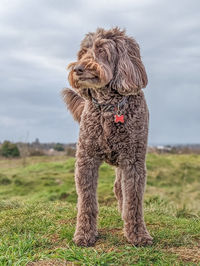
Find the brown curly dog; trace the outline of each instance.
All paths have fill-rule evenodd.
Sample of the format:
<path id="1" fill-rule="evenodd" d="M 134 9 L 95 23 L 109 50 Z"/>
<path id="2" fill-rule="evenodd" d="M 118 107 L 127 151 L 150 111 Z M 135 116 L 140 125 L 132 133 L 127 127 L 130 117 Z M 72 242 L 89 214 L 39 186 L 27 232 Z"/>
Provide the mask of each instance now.
<path id="1" fill-rule="evenodd" d="M 97 226 L 97 216 L 98 212 L 97 193 L 98 168 L 103 161 L 116 166 L 116 180 L 114 186 L 114 190 L 122 217 L 124 221 L 124 232 L 127 239 L 131 244 L 140 246 L 152 244 L 152 238 L 146 228 L 143 215 L 143 196 L 146 180 L 146 170 L 145 161 L 147 145 L 148 129 L 148 110 L 142 89 L 146 86 L 148 81 L 145 69 L 140 56 L 140 50 L 136 41 L 132 38 L 127 36 L 124 31 L 117 28 L 106 30 L 100 28 L 94 33 L 88 33 L 82 41 L 77 61 L 70 64 L 69 82 L 75 91 L 68 89 L 63 89 L 63 96 L 68 108 L 76 121 L 80 122 L 80 131 L 79 140 L 77 146 L 75 178 L 78 197 L 78 210 L 76 230 L 74 237 L 74 241 L 77 245 L 84 246 L 89 246 L 94 245 L 98 235 Z"/>

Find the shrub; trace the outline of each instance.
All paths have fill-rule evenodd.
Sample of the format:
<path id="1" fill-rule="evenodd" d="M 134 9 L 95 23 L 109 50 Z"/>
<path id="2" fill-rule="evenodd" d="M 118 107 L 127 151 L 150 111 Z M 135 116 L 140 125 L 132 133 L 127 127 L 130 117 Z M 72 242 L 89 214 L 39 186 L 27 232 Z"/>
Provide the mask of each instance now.
<path id="1" fill-rule="evenodd" d="M 2 145 L 1 150 L 0 152 L 2 156 L 9 158 L 15 157 L 19 157 L 20 155 L 19 149 L 18 149 L 17 145 L 8 141 L 4 141 L 4 143 Z"/>
<path id="2" fill-rule="evenodd" d="M 11 181 L 7 176 L 0 173 L 0 184 L 3 185 L 8 185 L 12 182 Z"/>
<path id="3" fill-rule="evenodd" d="M 68 147 L 66 150 L 66 155 L 69 156 L 75 157 L 76 149 L 74 148 Z"/>
<path id="4" fill-rule="evenodd" d="M 64 145 L 60 143 L 57 143 L 56 145 L 55 143 L 54 150 L 59 151 L 64 151 Z"/>

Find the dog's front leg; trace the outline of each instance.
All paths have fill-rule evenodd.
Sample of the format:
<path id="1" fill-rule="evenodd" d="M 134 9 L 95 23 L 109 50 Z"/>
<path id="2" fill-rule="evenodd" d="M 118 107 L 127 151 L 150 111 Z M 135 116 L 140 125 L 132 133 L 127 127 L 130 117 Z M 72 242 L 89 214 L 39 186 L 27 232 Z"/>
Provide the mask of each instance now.
<path id="1" fill-rule="evenodd" d="M 131 244 L 138 246 L 143 246 L 147 245 L 152 244 L 152 238 L 147 231 L 143 216 L 143 195 L 145 186 L 146 172 L 144 162 L 137 161 L 135 164 L 127 164 L 123 166 L 122 171 L 122 190 L 123 200 L 122 213 L 122 217 L 124 221 L 124 232 L 126 237 Z"/>
<path id="2" fill-rule="evenodd" d="M 121 214 L 122 210 L 123 201 L 122 188 L 122 169 L 118 168 L 114 171 L 116 172 L 116 177 L 114 185 L 114 193 L 118 201 L 118 209 Z"/>
<path id="3" fill-rule="evenodd" d="M 82 156 L 78 155 L 77 158 L 75 176 L 76 188 L 78 196 L 78 210 L 76 230 L 74 236 L 74 241 L 77 245 L 82 246 L 92 246 L 95 242 L 98 234 L 97 229 L 96 221 L 98 212 L 98 206 L 96 193 L 98 176 L 98 169 L 100 162 L 92 158 L 86 156 Z"/>

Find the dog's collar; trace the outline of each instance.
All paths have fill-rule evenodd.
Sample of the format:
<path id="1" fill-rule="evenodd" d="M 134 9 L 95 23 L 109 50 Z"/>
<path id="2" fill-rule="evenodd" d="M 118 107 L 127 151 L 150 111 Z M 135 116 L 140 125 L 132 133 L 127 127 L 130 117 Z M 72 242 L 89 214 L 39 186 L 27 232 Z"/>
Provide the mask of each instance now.
<path id="1" fill-rule="evenodd" d="M 122 100 L 115 104 L 113 104 L 107 103 L 109 104 L 99 103 L 94 97 L 90 97 L 92 98 L 92 101 L 95 107 L 102 111 L 106 112 L 118 110 L 121 110 L 127 101 L 127 97 L 129 96 L 124 96 L 122 99 Z"/>

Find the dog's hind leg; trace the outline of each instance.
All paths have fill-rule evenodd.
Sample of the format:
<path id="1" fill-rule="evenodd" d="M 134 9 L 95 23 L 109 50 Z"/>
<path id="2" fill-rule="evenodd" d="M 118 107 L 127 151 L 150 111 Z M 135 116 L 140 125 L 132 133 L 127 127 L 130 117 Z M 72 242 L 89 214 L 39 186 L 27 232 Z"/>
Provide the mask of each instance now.
<path id="1" fill-rule="evenodd" d="M 122 210 L 123 201 L 122 190 L 122 169 L 118 168 L 116 168 L 115 173 L 116 173 L 116 177 L 114 185 L 114 193 L 118 201 L 118 209 L 121 214 Z"/>
<path id="2" fill-rule="evenodd" d="M 98 169 L 101 162 L 82 154 L 79 154 L 77 157 L 75 174 L 76 188 L 78 196 L 78 211 L 76 229 L 74 236 L 74 241 L 77 245 L 82 246 L 91 246 L 95 244 L 97 236 L 98 236 L 96 220 L 97 220 L 98 208 L 96 192 L 97 187 L 98 173 Z"/>

